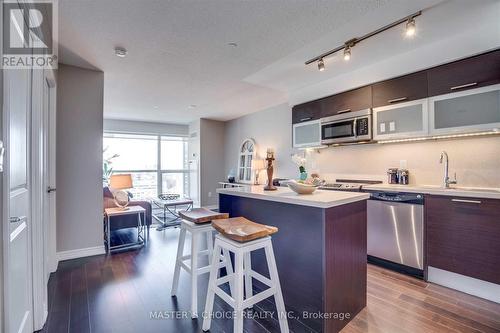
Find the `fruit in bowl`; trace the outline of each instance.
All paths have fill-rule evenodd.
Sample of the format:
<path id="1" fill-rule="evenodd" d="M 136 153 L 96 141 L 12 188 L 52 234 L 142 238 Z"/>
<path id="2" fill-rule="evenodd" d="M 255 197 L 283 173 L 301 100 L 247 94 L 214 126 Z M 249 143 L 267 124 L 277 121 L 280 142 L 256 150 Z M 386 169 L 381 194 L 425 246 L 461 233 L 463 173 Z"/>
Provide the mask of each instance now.
<path id="1" fill-rule="evenodd" d="M 298 181 L 292 180 L 287 183 L 288 187 L 298 194 L 311 194 L 317 189 L 317 185 L 307 183 L 307 181 Z"/>

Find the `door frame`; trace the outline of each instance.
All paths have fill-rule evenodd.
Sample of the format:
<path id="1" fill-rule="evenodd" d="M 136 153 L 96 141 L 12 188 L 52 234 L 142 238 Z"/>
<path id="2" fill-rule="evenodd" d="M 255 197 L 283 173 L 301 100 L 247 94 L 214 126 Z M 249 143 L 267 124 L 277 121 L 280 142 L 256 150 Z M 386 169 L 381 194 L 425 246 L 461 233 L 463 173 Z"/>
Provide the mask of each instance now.
<path id="1" fill-rule="evenodd" d="M 54 106 L 53 99 L 55 83 L 55 75 L 51 70 L 34 69 L 32 73 L 32 82 L 31 145 L 31 202 L 32 218 L 31 222 L 32 256 L 32 262 L 33 324 L 35 330 L 42 329 L 48 315 L 48 294 L 47 290 L 48 272 L 52 272 L 53 265 L 52 260 L 55 256 L 55 248 L 50 242 L 56 238 L 51 235 L 56 228 L 52 228 L 52 217 L 45 214 L 45 209 L 50 209 L 50 201 L 47 205 L 46 181 L 50 184 L 50 180 L 44 179 L 51 174 L 50 170 L 45 171 L 45 159 L 49 157 L 51 148 L 50 135 L 50 124 L 44 117 L 51 117 Z M 45 105 L 47 97 L 51 104 L 45 115 Z M 48 148 L 46 152 L 45 145 L 46 136 Z M 43 220 L 47 217 L 48 221 Z"/>

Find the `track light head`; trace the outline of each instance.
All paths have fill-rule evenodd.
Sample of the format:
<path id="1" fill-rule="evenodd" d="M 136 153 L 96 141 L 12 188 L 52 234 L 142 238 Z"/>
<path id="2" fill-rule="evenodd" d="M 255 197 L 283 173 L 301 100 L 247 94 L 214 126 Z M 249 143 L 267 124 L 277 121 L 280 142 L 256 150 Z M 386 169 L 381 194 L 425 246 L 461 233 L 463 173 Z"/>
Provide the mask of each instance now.
<path id="1" fill-rule="evenodd" d="M 325 66 L 324 63 L 323 58 L 322 58 L 318 60 L 318 69 L 319 71 L 323 71 L 325 70 Z"/>
<path id="2" fill-rule="evenodd" d="M 344 55 L 343 57 L 345 61 L 349 61 L 351 57 L 351 47 L 349 45 L 345 45 L 347 46 L 344 49 Z"/>
<path id="3" fill-rule="evenodd" d="M 412 37 L 415 35 L 416 31 L 416 25 L 415 20 L 412 16 L 412 18 L 409 18 L 406 24 L 406 36 L 408 37 Z"/>

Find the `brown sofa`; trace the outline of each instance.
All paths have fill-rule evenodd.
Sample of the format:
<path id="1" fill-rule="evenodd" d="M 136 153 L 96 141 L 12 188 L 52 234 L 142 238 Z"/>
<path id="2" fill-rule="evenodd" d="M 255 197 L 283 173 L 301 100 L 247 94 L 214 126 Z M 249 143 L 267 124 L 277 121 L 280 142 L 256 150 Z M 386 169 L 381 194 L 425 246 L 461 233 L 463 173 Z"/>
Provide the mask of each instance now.
<path id="1" fill-rule="evenodd" d="M 126 215 L 122 216 L 118 216 L 113 218 L 113 223 L 111 223 L 111 231 L 120 229 L 129 228 L 133 228 L 137 227 L 137 217 L 130 215 Z M 146 211 L 145 215 L 146 223 L 148 229 L 152 223 L 152 207 L 150 202 L 146 201 L 130 201 L 129 206 L 139 206 L 143 207 Z M 113 196 L 111 192 L 107 186 L 103 188 L 104 209 L 109 208 L 116 207 Z"/>

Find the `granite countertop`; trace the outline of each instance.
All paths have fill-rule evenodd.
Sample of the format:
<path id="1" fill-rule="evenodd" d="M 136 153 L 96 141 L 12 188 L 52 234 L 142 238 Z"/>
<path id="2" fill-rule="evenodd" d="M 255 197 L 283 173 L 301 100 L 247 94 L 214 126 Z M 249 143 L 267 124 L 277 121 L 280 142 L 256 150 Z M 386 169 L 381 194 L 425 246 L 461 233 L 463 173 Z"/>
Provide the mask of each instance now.
<path id="1" fill-rule="evenodd" d="M 370 185 L 362 186 L 364 190 L 386 191 L 399 192 L 419 193 L 437 195 L 462 197 L 481 198 L 500 199 L 500 188 L 484 188 L 462 187 L 452 187 L 448 189 L 435 185 L 404 185 L 382 184 L 376 184 L 374 185 Z"/>
<path id="2" fill-rule="evenodd" d="M 217 193 L 222 194 L 231 195 L 249 198 L 285 203 L 306 206 L 321 208 L 329 208 L 369 199 L 369 193 L 362 193 L 322 190 L 316 190 L 313 194 L 301 195 L 297 194 L 287 187 L 278 187 L 276 191 L 264 191 L 264 185 L 259 186 L 251 186 L 232 188 L 217 189 Z"/>

